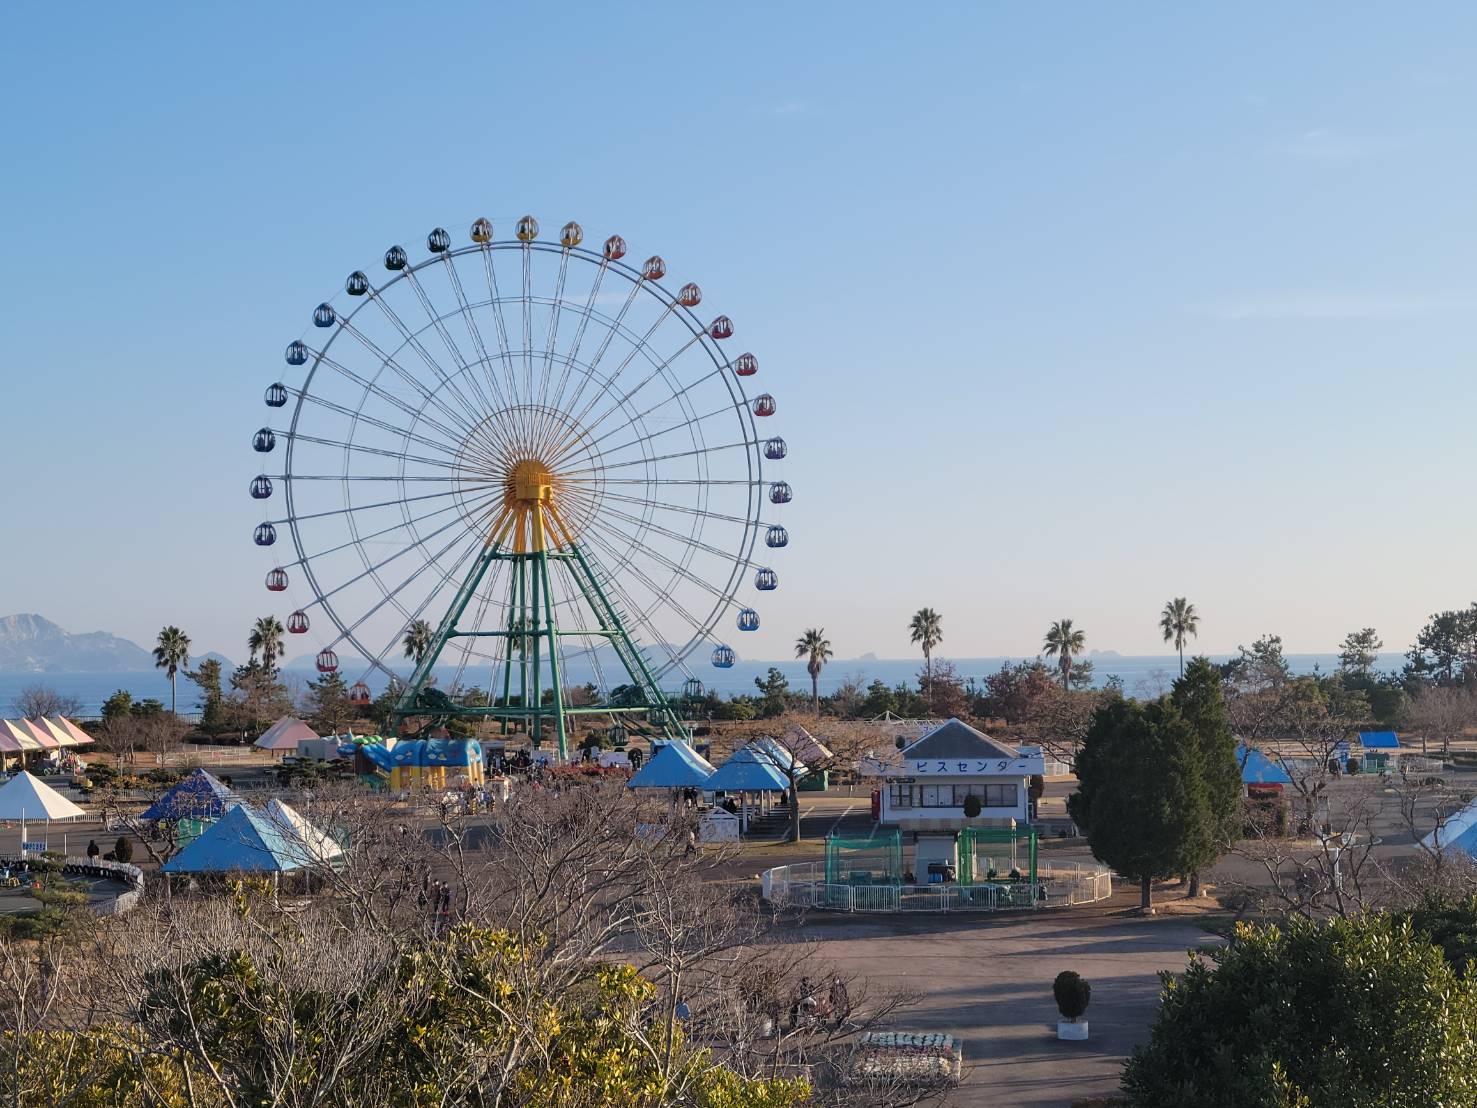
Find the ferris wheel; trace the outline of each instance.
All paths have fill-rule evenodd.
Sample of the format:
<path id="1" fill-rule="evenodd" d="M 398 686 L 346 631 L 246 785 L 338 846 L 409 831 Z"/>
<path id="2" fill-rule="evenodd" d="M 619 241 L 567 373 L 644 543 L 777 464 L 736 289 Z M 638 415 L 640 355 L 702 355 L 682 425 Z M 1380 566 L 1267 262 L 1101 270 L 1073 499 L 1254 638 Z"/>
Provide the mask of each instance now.
<path id="1" fill-rule="evenodd" d="M 320 672 L 358 666 L 398 682 L 397 718 L 492 718 L 563 746 L 576 716 L 603 714 L 670 737 L 685 733 L 668 686 L 697 696 L 702 683 L 689 663 L 733 666 L 735 638 L 760 627 L 756 596 L 779 586 L 770 558 L 790 541 L 781 515 L 793 489 L 772 471 L 788 452 L 784 438 L 763 433 L 777 409 L 769 391 L 746 392 L 761 374 L 753 353 L 729 354 L 736 327 L 726 315 L 698 314 L 704 295 L 694 282 L 670 291 L 661 256 L 633 265 L 618 234 L 591 250 L 572 221 L 550 242 L 527 215 L 501 240 L 487 219 L 475 220 L 462 246 L 442 227 L 430 231 L 422 261 L 393 245 L 376 268 L 350 273 L 341 295 L 314 308 L 309 329 L 286 347 L 287 374 L 265 390 L 272 419 L 252 441 L 271 469 L 252 480 L 249 494 L 268 508 L 253 541 L 282 552 L 265 585 L 297 602 L 284 623 L 289 634 L 316 636 Z"/>

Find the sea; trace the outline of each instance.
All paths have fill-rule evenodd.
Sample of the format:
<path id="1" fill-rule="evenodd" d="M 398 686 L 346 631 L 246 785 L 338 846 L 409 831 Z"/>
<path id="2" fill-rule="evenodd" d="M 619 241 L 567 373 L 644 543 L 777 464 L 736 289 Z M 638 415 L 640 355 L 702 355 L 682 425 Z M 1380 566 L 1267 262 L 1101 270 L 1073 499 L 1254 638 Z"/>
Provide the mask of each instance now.
<path id="1" fill-rule="evenodd" d="M 117 690 L 127 690 L 135 701 L 153 697 L 169 705 L 171 685 L 161 670 L 108 673 L 0 673 L 0 717 L 18 714 L 14 703 L 23 688 L 37 683 L 78 700 L 83 719 L 99 716 L 103 702 Z M 1119 677 L 1130 695 L 1152 696 L 1167 689 L 1179 670 L 1177 655 L 1128 656 L 1101 652 L 1087 656 L 1094 665 L 1094 684 L 1101 687 L 1111 675 Z M 755 692 L 755 679 L 765 677 L 770 667 L 780 670 L 795 691 L 809 691 L 810 681 L 804 662 L 791 659 L 737 661 L 731 669 L 717 670 L 695 658 L 688 665 L 706 688 L 724 696 Z M 864 686 L 878 679 L 891 687 L 902 682 L 915 683 L 923 667 L 921 658 L 883 659 L 833 659 L 823 670 L 819 686 L 823 695 L 852 680 Z M 947 658 L 962 680 L 980 680 L 1021 657 Z M 1294 673 L 1332 672 L 1338 665 L 1337 654 L 1287 654 L 1287 659 Z M 376 695 L 384 689 L 388 679 L 378 671 L 363 672 L 347 662 L 341 671 L 350 684 L 362 677 Z M 198 689 L 181 675 L 178 682 L 179 710 L 183 716 L 198 711 Z M 311 670 L 284 670 L 289 685 L 301 689 L 319 676 Z M 1396 673 L 1403 667 L 1404 655 L 1384 652 L 1375 668 Z M 479 677 L 469 671 L 461 675 L 462 686 L 492 687 L 492 674 Z M 574 666 L 566 679 L 577 684 L 591 680 L 594 673 L 582 673 Z M 443 688 L 456 679 L 455 672 L 436 673 Z M 1214 662 L 1226 662 L 1235 655 L 1209 655 Z M 667 679 L 674 692 L 681 686 L 680 677 Z"/>

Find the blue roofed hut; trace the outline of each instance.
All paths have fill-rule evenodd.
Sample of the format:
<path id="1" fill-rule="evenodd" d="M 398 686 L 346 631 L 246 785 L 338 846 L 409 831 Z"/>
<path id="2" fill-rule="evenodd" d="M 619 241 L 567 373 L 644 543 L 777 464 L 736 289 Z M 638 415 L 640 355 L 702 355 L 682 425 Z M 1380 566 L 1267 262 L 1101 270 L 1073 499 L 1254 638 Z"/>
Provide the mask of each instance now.
<path id="1" fill-rule="evenodd" d="M 740 815 L 743 831 L 748 829 L 748 815 L 747 796 L 757 794 L 762 802 L 765 793 L 784 793 L 788 788 L 788 781 L 784 773 L 776 766 L 774 754 L 762 749 L 755 750 L 752 744 L 740 749 L 727 759 L 708 780 L 705 786 L 708 790 L 739 794 L 741 803 Z"/>
<path id="2" fill-rule="evenodd" d="M 1291 784 L 1291 778 L 1281 765 L 1261 752 L 1252 748 L 1241 745 L 1237 747 L 1236 756 L 1244 785 L 1279 786 Z"/>
<path id="3" fill-rule="evenodd" d="M 238 803 L 160 868 L 164 874 L 222 874 L 235 872 L 280 874 L 302 869 L 313 862 L 310 851 L 288 825 L 243 803 Z"/>
<path id="4" fill-rule="evenodd" d="M 141 814 L 140 819 L 171 822 L 186 820 L 206 821 L 219 819 L 231 808 L 240 803 L 240 798 L 219 780 L 204 769 L 196 769 L 172 786 Z"/>
<path id="5" fill-rule="evenodd" d="M 714 767 L 685 742 L 679 740 L 665 743 L 628 781 L 627 787 L 634 789 L 708 789 L 707 782 L 715 772 Z"/>

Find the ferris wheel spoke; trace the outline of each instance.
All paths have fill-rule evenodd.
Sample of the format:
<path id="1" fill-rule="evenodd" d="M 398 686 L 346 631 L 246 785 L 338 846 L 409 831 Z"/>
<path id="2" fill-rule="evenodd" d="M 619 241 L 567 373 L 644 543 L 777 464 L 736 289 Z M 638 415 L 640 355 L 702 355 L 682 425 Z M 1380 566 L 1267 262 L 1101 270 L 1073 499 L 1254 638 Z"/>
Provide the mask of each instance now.
<path id="1" fill-rule="evenodd" d="M 388 604 L 393 604 L 404 615 L 406 610 L 398 604 L 397 598 L 401 592 L 413 584 L 429 569 L 438 564 L 438 560 L 464 539 L 456 537 L 440 549 L 436 555 L 419 564 L 409 575 L 393 588 L 386 590 L 385 595 L 354 622 L 344 629 L 346 633 L 351 633 L 366 623 Z M 469 565 L 481 548 L 479 543 L 472 543 L 454 560 L 450 568 L 440 573 L 443 583 L 464 565 Z M 423 601 L 421 611 L 440 592 L 439 587 L 432 589 Z"/>
<path id="2" fill-rule="evenodd" d="M 628 541 L 632 550 L 659 563 L 697 587 L 724 600 L 728 600 L 728 593 L 691 572 L 689 565 L 680 564 L 642 542 L 638 537 L 612 525 L 608 525 L 610 532 Z"/>
<path id="3" fill-rule="evenodd" d="M 472 415 L 474 426 L 481 423 L 493 409 L 478 389 L 478 402 L 474 403 L 447 374 L 421 341 L 418 333 L 412 331 L 383 296 L 371 290 L 371 297 L 383 316 L 387 319 L 426 366 L 441 382 L 443 387 L 457 397 Z M 465 365 L 439 316 L 415 274 L 415 267 L 404 270 L 408 283 L 419 299 L 432 327 L 438 331 L 459 367 L 465 370 Z M 475 379 L 468 382 L 475 388 Z"/>
<path id="4" fill-rule="evenodd" d="M 317 551 L 311 554 L 301 554 L 296 560 L 285 564 L 289 566 L 299 566 L 306 565 L 315 559 L 322 559 L 331 555 L 341 553 L 364 542 L 379 539 L 405 529 L 416 523 L 423 523 L 451 512 L 457 513 L 449 527 L 465 521 L 461 514 L 459 504 L 452 503 L 408 520 L 403 519 L 386 527 L 362 536 L 356 536 L 343 543 Z"/>
<path id="5" fill-rule="evenodd" d="M 505 316 L 502 307 L 502 299 L 498 285 L 492 251 L 490 245 L 483 245 L 481 249 L 493 316 L 499 347 L 499 351 L 508 385 L 508 393 L 515 403 L 521 403 L 521 397 L 517 387 L 515 367 L 511 355 L 511 344 L 509 340 Z"/>
<path id="6" fill-rule="evenodd" d="M 658 640 L 673 662 L 679 662 L 679 652 L 649 626 L 650 612 L 662 605 L 676 614 L 694 630 L 694 639 L 706 637 L 709 628 L 668 593 L 656 586 L 639 567 L 626 563 L 625 567 L 653 593 L 654 601 L 645 608 L 635 604 L 630 597 L 624 585 L 611 575 L 606 573 L 606 587 L 612 588 L 635 613 L 630 616 Z M 602 540 L 596 539 L 618 562 L 620 556 Z"/>
<path id="7" fill-rule="evenodd" d="M 761 568 L 748 557 L 735 558 L 732 550 L 727 550 L 704 543 L 694 534 L 686 534 L 666 528 L 648 519 L 621 511 L 607 504 L 601 510 L 602 517 L 607 514 L 642 528 L 651 530 L 673 541 L 694 546 L 706 552 L 748 568 Z"/>
<path id="8" fill-rule="evenodd" d="M 483 392 L 476 375 L 472 373 L 470 365 L 456 344 L 441 315 L 431 301 L 417 275 L 418 266 L 406 270 L 407 281 L 419 300 L 430 323 L 441 339 L 453 361 L 461 371 L 460 376 L 465 376 L 469 387 L 476 393 L 480 409 L 489 414 L 497 410 L 498 405 Z M 428 353 L 421 351 L 418 340 L 415 347 L 431 365 Z M 433 370 L 438 367 L 432 365 Z"/>
<path id="9" fill-rule="evenodd" d="M 737 412 L 747 412 L 747 405 L 741 400 L 722 405 L 700 416 L 689 414 L 689 418 L 682 422 L 674 424 L 615 447 L 595 452 L 593 456 L 602 456 L 619 451 L 634 443 L 647 442 L 660 436 L 699 427 L 707 421 L 716 417 Z M 590 439 L 584 444 L 586 448 L 599 446 L 610 438 L 631 427 L 638 419 L 644 427 L 646 418 L 659 411 L 669 403 L 676 399 L 685 412 L 690 412 L 690 408 L 677 392 L 671 397 L 666 398 L 635 416 L 632 421 L 618 427 L 613 427 L 600 435 Z M 706 375 L 701 381 L 716 376 L 717 372 Z M 682 389 L 681 394 L 689 390 Z"/>
<path id="10" fill-rule="evenodd" d="M 365 482 L 388 482 L 392 483 L 413 482 L 429 482 L 448 483 L 454 481 L 455 477 L 443 476 L 386 474 L 310 474 L 294 473 L 290 474 L 270 475 L 275 479 L 298 481 Z"/>
<path id="11" fill-rule="evenodd" d="M 609 418 L 613 412 L 620 410 L 652 380 L 667 373 L 675 360 L 701 341 L 705 332 L 697 332 L 673 354 L 656 360 L 652 372 L 587 425 L 587 430 L 592 432 Z M 659 325 L 670 313 L 670 306 L 668 313 L 642 337 L 640 346 L 633 348 L 613 373 L 608 376 L 600 392 L 587 403 L 576 420 L 581 421 L 598 402 L 601 395 L 608 394 L 610 389 L 638 354 L 646 350 L 646 344 Z"/>
<path id="12" fill-rule="evenodd" d="M 365 568 L 343 582 L 326 591 L 304 606 L 304 610 L 310 610 L 313 606 L 323 605 L 334 596 L 370 577 L 376 577 L 378 571 L 418 549 L 422 549 L 429 540 L 437 538 L 456 527 L 458 520 L 453 520 L 422 537 L 418 542 L 404 546 L 371 566 L 365 558 Z M 437 555 L 443 554 L 465 538 L 461 535 L 456 535 Z"/>
<path id="13" fill-rule="evenodd" d="M 546 330 L 543 365 L 539 378 L 539 396 L 538 405 L 542 414 L 536 422 L 536 437 L 541 443 L 546 437 L 548 418 L 549 388 L 552 372 L 553 354 L 557 339 L 561 309 L 564 303 L 564 289 L 566 284 L 570 254 L 567 248 L 561 252 L 559 266 L 554 293 L 549 304 L 549 318 Z"/>
<path id="14" fill-rule="evenodd" d="M 663 510 L 749 526 L 764 527 L 765 523 L 746 517 L 741 517 L 705 509 L 655 499 L 634 497 L 617 493 L 605 492 L 604 499 L 640 506 L 649 506 L 654 509 Z"/>
<path id="15" fill-rule="evenodd" d="M 606 274 L 609 268 L 608 259 L 602 256 L 584 305 L 580 310 L 578 323 L 568 354 L 564 360 L 558 387 L 555 393 L 553 405 L 556 410 L 566 412 L 573 409 L 573 404 L 566 405 L 563 400 L 571 367 L 578 364 L 580 349 Z"/>
<path id="16" fill-rule="evenodd" d="M 574 477 L 578 475 L 599 473 L 607 471 L 687 458 L 704 457 L 723 450 L 746 449 L 758 445 L 753 439 L 737 442 L 704 447 L 688 451 L 675 452 L 661 455 L 655 455 L 575 469 L 560 469 L 561 478 Z M 609 453 L 619 453 L 621 449 L 643 442 L 650 442 L 650 436 L 644 439 L 637 440 L 615 449 Z M 598 453 L 591 456 L 592 461 L 607 455 Z"/>
<path id="17" fill-rule="evenodd" d="M 459 306 L 463 320 L 478 356 L 478 361 L 490 390 L 496 397 L 501 407 L 511 407 L 511 401 L 506 397 L 491 368 L 491 357 L 477 325 L 474 312 L 469 302 L 457 268 L 452 259 L 451 252 L 447 251 L 441 255 Z"/>
<path id="18" fill-rule="evenodd" d="M 299 393 L 303 400 L 314 405 L 347 417 L 356 422 L 366 424 L 400 437 L 408 442 L 412 442 L 454 457 L 456 453 L 443 442 L 424 437 L 405 428 L 376 418 L 316 395 Z"/>
<path id="19" fill-rule="evenodd" d="M 279 525 L 295 521 L 299 522 L 333 517 L 363 511 L 392 507 L 398 507 L 404 504 L 420 502 L 452 496 L 462 496 L 470 489 L 485 493 L 501 489 L 501 484 L 489 482 L 484 484 L 468 485 L 433 493 L 428 493 L 365 504 L 349 505 L 339 508 L 294 515 L 285 519 L 269 521 Z M 305 478 L 294 476 L 292 480 L 300 480 Z"/>
<path id="20" fill-rule="evenodd" d="M 459 437 L 468 429 L 464 426 L 461 431 L 456 431 L 434 420 L 423 417 L 419 411 L 400 398 L 380 387 L 375 380 L 361 376 L 331 357 L 326 352 L 318 355 L 318 364 L 325 365 L 347 379 L 414 419 L 419 419 L 429 426 L 454 439 Z M 432 396 L 416 383 L 416 388 L 426 402 Z M 305 393 L 299 392 L 300 397 L 306 398 Z"/>
<path id="21" fill-rule="evenodd" d="M 599 365 L 612 342 L 617 335 L 627 337 L 623 329 L 624 319 L 641 291 L 642 280 L 632 280 L 626 297 L 614 317 L 602 317 L 602 324 L 606 329 L 594 356 L 585 367 L 586 373 L 574 395 L 566 407 L 566 411 L 574 411 L 588 382 L 596 378 Z"/>
<path id="22" fill-rule="evenodd" d="M 415 455 L 411 455 L 381 447 L 374 447 L 366 444 L 327 438 L 298 432 L 292 433 L 283 430 L 284 437 L 290 434 L 295 441 L 311 443 L 358 453 L 385 457 L 400 461 L 413 462 L 433 468 L 456 471 L 459 467 L 455 462 Z"/>
<path id="23" fill-rule="evenodd" d="M 462 429 L 462 434 L 470 434 L 485 418 L 486 413 L 477 411 L 460 391 L 454 388 L 439 366 L 424 353 L 424 349 L 405 329 L 404 325 L 378 294 L 370 294 L 382 316 L 391 319 L 408 344 L 418 350 L 447 394 L 455 397 L 460 404 L 460 411 L 441 397 L 441 390 L 430 390 L 420 378 L 399 363 L 394 356 L 383 350 L 367 335 L 346 318 L 340 318 L 340 328 L 350 335 L 408 386 L 420 395 L 425 403 L 432 404 Z"/>

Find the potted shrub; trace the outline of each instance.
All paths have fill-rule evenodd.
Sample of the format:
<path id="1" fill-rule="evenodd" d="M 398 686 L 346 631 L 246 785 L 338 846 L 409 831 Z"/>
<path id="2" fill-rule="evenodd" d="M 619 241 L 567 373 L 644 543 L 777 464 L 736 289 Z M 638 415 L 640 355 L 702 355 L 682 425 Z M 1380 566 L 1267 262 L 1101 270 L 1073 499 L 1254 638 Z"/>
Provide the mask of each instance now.
<path id="1" fill-rule="evenodd" d="M 1064 971 L 1056 977 L 1053 986 L 1053 994 L 1062 1017 L 1058 1024 L 1058 1038 L 1062 1040 L 1087 1040 L 1089 1036 L 1089 1023 L 1082 1018 L 1089 1005 L 1091 991 L 1089 983 L 1073 971 Z"/>

